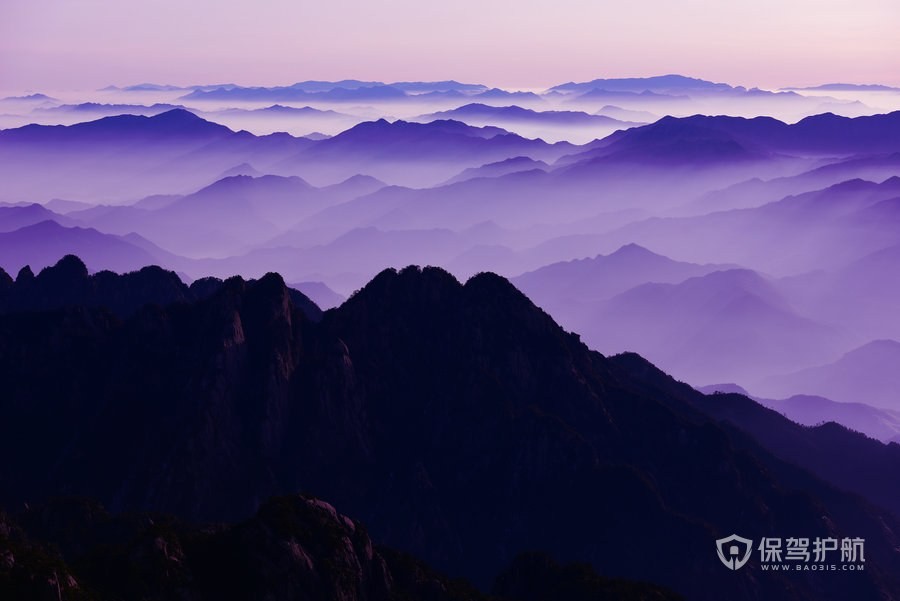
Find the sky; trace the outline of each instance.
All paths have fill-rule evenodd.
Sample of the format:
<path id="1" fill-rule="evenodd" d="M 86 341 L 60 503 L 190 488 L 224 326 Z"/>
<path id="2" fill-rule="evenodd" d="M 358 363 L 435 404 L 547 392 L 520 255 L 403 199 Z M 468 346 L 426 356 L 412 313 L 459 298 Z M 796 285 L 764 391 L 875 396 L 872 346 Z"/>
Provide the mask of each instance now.
<path id="1" fill-rule="evenodd" d="M 900 84 L 900 2 L 893 0 L 465 0 L 435 2 L 427 0 L 267 0 L 1 0 L 0 5 L 0 89 L 26 91 L 83 89 L 148 82 L 182 85 L 232 82 L 244 85 L 279 85 L 303 80 L 351 78 L 380 81 L 453 79 L 521 89 L 545 88 L 565 81 L 677 73 L 740 85 L 770 88 L 835 82 Z"/>

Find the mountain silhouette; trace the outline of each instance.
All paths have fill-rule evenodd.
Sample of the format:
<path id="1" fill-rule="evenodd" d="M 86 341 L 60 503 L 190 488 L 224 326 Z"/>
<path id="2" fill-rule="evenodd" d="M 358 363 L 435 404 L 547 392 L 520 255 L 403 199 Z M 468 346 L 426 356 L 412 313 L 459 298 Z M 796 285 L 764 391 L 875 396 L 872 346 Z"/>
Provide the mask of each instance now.
<path id="1" fill-rule="evenodd" d="M 90 274 L 81 259 L 73 255 L 66 255 L 53 265 L 42 269 L 36 276 L 28 265 L 22 268 L 15 280 L 0 268 L 0 278 L 5 284 L 0 283 L 0 313 L 48 311 L 74 307 L 87 308 L 104 308 L 122 318 L 128 317 L 147 305 L 165 306 L 195 302 L 211 295 L 224 285 L 221 279 L 204 278 L 187 286 L 176 273 L 153 266 L 122 274 L 106 271 Z M 322 312 L 315 303 L 297 289 L 289 288 L 288 292 L 294 305 L 313 321 L 321 319 Z"/>
<path id="2" fill-rule="evenodd" d="M 484 273 L 462 284 L 440 269 L 385 271 L 316 324 L 302 315 L 280 277 L 271 274 L 251 283 L 232 277 L 201 301 L 143 308 L 122 321 L 91 307 L 0 316 L 0 378 L 13 384 L 0 399 L 0 453 L 22 459 L 0 465 L 0 495 L 7 508 L 61 494 L 90 496 L 116 511 L 147 510 L 172 512 L 184 519 L 246 519 L 272 494 L 311 490 L 358 518 L 383 543 L 417 554 L 437 568 L 485 586 L 523 549 L 541 549 L 562 560 L 590 562 L 603 577 L 650 579 L 694 599 L 846 599 L 875 599 L 897 589 L 898 560 L 891 541 L 900 527 L 895 517 L 781 459 L 733 428 L 721 426 L 697 408 L 704 397 L 631 360 L 612 360 L 590 351 L 499 276 Z M 754 538 L 775 532 L 866 537 L 866 572 L 835 575 L 826 582 L 760 573 L 757 565 L 736 573 L 725 570 L 714 553 L 714 540 L 736 531 Z"/>

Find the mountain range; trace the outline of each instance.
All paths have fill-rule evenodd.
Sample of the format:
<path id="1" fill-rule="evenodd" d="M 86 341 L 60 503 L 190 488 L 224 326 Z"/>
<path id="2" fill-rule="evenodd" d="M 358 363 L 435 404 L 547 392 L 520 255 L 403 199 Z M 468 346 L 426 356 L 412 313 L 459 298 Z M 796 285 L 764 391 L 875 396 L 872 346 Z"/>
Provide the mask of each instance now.
<path id="1" fill-rule="evenodd" d="M 757 405 L 744 397 L 706 397 L 672 380 L 636 356 L 603 357 L 563 330 L 504 279 L 485 273 L 461 284 L 441 269 L 386 271 L 317 323 L 298 309 L 280 277 L 272 274 L 253 282 L 231 277 L 204 299 L 143 307 L 124 320 L 101 308 L 84 306 L 0 315 L 0 373 L 11 385 L 0 401 L 0 451 L 22 458 L 0 466 L 0 494 L 5 507 L 33 506 L 58 495 L 93 497 L 114 511 L 166 511 L 188 520 L 243 520 L 281 515 L 272 535 L 284 541 L 310 501 L 264 503 L 271 495 L 307 490 L 344 509 L 384 543 L 419 556 L 438 569 L 486 587 L 524 549 L 540 549 L 563 561 L 589 562 L 605 577 L 651 580 L 693 599 L 879 599 L 897 589 L 896 533 L 900 527 L 891 504 L 889 479 L 851 479 L 827 458 L 838 451 L 847 462 L 865 462 L 868 474 L 890 473 L 897 446 L 883 447 L 882 457 L 862 437 L 835 426 L 803 430 L 771 411 L 762 442 L 724 418 L 725 408 Z M 866 538 L 866 572 L 834 574 L 826 580 L 762 572 L 757 564 L 732 573 L 715 556 L 715 539 L 736 532 L 755 538 L 775 533 Z M 267 548 L 267 539 L 244 537 L 246 554 Z M 815 444 L 824 454 L 797 455 L 792 448 Z M 184 547 L 189 568 L 205 557 Z M 70 259 L 45 275 L 74 271 Z M 176 555 L 181 534 L 164 535 Z M 828 442 L 832 434 L 845 442 L 839 447 Z"/>

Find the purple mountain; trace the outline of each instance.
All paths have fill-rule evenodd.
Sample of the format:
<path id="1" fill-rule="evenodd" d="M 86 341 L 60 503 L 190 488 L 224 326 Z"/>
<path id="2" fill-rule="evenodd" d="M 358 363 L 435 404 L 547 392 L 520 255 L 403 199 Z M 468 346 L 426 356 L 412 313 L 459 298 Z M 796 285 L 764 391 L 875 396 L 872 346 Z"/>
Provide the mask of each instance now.
<path id="1" fill-rule="evenodd" d="M 610 90 L 602 88 L 593 88 L 578 95 L 570 101 L 575 103 L 596 102 L 602 102 L 606 103 L 614 101 L 622 102 L 625 101 L 636 101 L 641 104 L 648 103 L 652 104 L 673 103 L 688 103 L 690 98 L 683 95 L 675 95 L 659 93 L 647 90 L 640 92 L 622 91 Z"/>
<path id="2" fill-rule="evenodd" d="M 573 306 L 602 301 L 645 283 L 678 283 L 690 278 L 729 268 L 723 265 L 701 265 L 676 261 L 648 250 L 635 244 L 629 244 L 608 255 L 597 255 L 596 257 L 555 263 L 514 278 L 513 283 L 539 305 L 564 323 L 571 313 Z"/>
<path id="3" fill-rule="evenodd" d="M 339 82 L 326 89 L 315 89 L 315 86 L 298 84 L 292 86 L 267 88 L 263 87 L 255 87 L 251 88 L 237 87 L 208 90 L 196 90 L 182 97 L 181 100 L 197 101 L 264 102 L 308 102 L 313 101 L 336 102 L 354 102 L 363 101 L 370 102 L 404 100 L 407 96 L 403 90 L 382 84 L 366 85 L 355 85 L 351 87 L 345 87 Z"/>
<path id="4" fill-rule="evenodd" d="M 722 83 L 714 83 L 709 81 L 672 74 L 668 75 L 640 78 L 596 79 L 591 81 L 579 83 L 570 82 L 553 87 L 549 91 L 568 92 L 587 92 L 598 88 L 610 91 L 639 93 L 647 91 L 668 93 L 673 92 L 681 93 L 690 92 L 718 92 L 735 90 L 732 86 Z"/>
<path id="5" fill-rule="evenodd" d="M 27 205 L 0 206 L 0 232 L 10 232 L 28 226 L 37 224 L 46 221 L 54 221 L 64 224 L 70 224 L 71 220 L 67 219 L 61 215 L 54 212 L 39 204 L 30 204 Z"/>
<path id="6" fill-rule="evenodd" d="M 495 121 L 499 124 L 506 122 L 518 122 L 553 125 L 590 126 L 595 125 L 604 125 L 626 127 L 634 125 L 633 123 L 625 123 L 614 118 L 597 115 L 592 115 L 579 111 L 537 111 L 517 106 L 498 107 L 477 103 L 471 103 L 458 108 L 430 114 L 424 117 L 438 119 L 457 119 L 465 122 L 469 119 L 475 119 L 479 121 Z"/>
<path id="7" fill-rule="evenodd" d="M 785 396 L 793 394 L 819 395 L 842 402 L 857 402 L 900 411 L 900 368 L 900 342 L 892 340 L 876 340 L 847 353 L 835 362 L 768 379 L 761 383 L 760 390 L 769 396 Z"/>
<path id="8" fill-rule="evenodd" d="M 169 259 L 170 255 L 158 248 L 151 252 L 154 246 L 145 240 L 139 242 L 135 236 L 125 237 L 101 233 L 95 229 L 75 227 L 67 228 L 53 221 L 46 221 L 11 232 L 0 233 L 0 267 L 12 274 L 27 266 L 36 271 L 55 264 L 65 255 L 78 254 L 92 271 L 107 270 L 122 272 L 137 270 L 144 266 L 158 263 L 164 259 Z"/>
<path id="9" fill-rule="evenodd" d="M 154 206 L 144 201 L 133 206 L 104 207 L 73 213 L 71 217 L 108 232 L 123 234 L 134 231 L 176 253 L 194 256 L 220 256 L 238 253 L 252 245 L 275 237 L 279 232 L 327 207 L 370 193 L 382 187 L 382 183 L 371 177 L 357 176 L 342 183 L 317 189 L 298 177 L 265 176 L 256 178 L 248 176 L 233 176 L 222 179 L 192 194 L 172 199 Z"/>
<path id="10" fill-rule="evenodd" d="M 518 156 L 527 156 L 537 160 L 552 161 L 579 148 L 567 143 L 549 144 L 541 140 L 530 140 L 495 127 L 473 127 L 457 121 L 441 120 L 424 124 L 399 121 L 391 123 L 382 119 L 377 121 L 363 123 L 329 139 L 321 141 L 278 165 L 279 169 L 319 178 L 341 179 L 360 172 L 368 173 L 388 182 L 410 185 L 433 185 L 451 177 L 463 169 Z"/>
<path id="11" fill-rule="evenodd" d="M 524 171 L 535 170 L 539 170 L 546 171 L 550 166 L 543 161 L 539 161 L 523 156 L 519 156 L 492 163 L 466 169 L 446 182 L 448 184 L 456 183 L 476 178 L 491 178 Z"/>
<path id="12" fill-rule="evenodd" d="M 769 117 L 746 118 L 696 116 L 684 118 L 666 117 L 652 124 L 617 132 L 592 149 L 563 159 L 561 164 L 595 168 L 597 162 L 614 160 L 645 164 L 659 162 L 696 168 L 711 164 L 718 165 L 740 162 L 774 161 L 788 155 L 815 157 L 860 153 L 893 152 L 900 150 L 900 111 L 890 114 L 851 118 L 825 114 L 807 118 L 795 124 L 787 124 Z M 756 164 L 752 173 L 758 177 L 767 172 Z"/>
<path id="13" fill-rule="evenodd" d="M 76 104 L 67 104 L 51 107 L 44 107 L 35 109 L 34 113 L 56 114 L 63 113 L 83 116 L 106 116 L 129 115 L 152 116 L 173 110 L 187 110 L 183 106 L 168 104 L 141 105 L 137 104 L 111 104 L 91 102 Z"/>
<path id="14" fill-rule="evenodd" d="M 838 331 L 798 315 L 770 281 L 750 270 L 727 270 L 689 279 L 679 284 L 642 284 L 603 303 L 589 304 L 569 322 L 590 346 L 607 353 L 633 350 L 656 361 L 678 377 L 695 384 L 716 381 L 750 382 L 787 365 L 801 366 L 814 364 L 837 355 L 842 341 Z"/>
<path id="15" fill-rule="evenodd" d="M 324 311 L 341 305 L 346 299 L 346 297 L 336 292 L 322 282 L 313 282 L 308 281 L 291 284 L 288 284 L 290 288 L 300 291 Z"/>
<path id="16" fill-rule="evenodd" d="M 497 88 L 492 88 L 476 94 L 472 97 L 480 101 L 489 100 L 510 100 L 518 102 L 531 103 L 543 103 L 543 99 L 538 95 L 532 92 L 511 92 Z"/>
<path id="17" fill-rule="evenodd" d="M 900 174 L 900 152 L 883 155 L 862 155 L 840 160 L 797 174 L 766 180 L 756 177 L 704 195 L 685 209 L 696 214 L 739 208 L 752 208 L 776 201 L 789 196 L 820 190 L 851 179 L 860 179 L 879 182 Z"/>
<path id="18" fill-rule="evenodd" d="M 683 256 L 696 261 L 711 256 L 719 256 L 720 260 L 753 266 L 773 273 L 792 274 L 844 264 L 889 245 L 896 237 L 895 222 L 881 215 L 877 220 L 867 216 L 871 207 L 900 196 L 900 178 L 893 178 L 880 183 L 852 180 L 825 189 L 789 197 L 757 208 L 724 211 L 693 217 L 660 219 L 656 218 L 631 224 L 607 235 L 608 244 L 634 242 L 650 245 L 668 254 Z M 879 211 L 900 217 L 890 204 L 879 206 Z"/>
<path id="19" fill-rule="evenodd" d="M 849 402 L 837 402 L 820 396 L 796 395 L 780 400 L 762 398 L 752 395 L 741 386 L 734 384 L 717 384 L 697 388 L 705 394 L 737 394 L 752 398 L 762 405 L 778 412 L 797 424 L 814 427 L 830 422 L 838 423 L 854 431 L 863 433 L 871 438 L 887 443 L 900 440 L 900 411 L 878 408 L 861 403 Z"/>
<path id="20" fill-rule="evenodd" d="M 93 202 L 119 201 L 152 194 L 178 192 L 201 186 L 236 164 L 247 161 L 262 168 L 312 145 L 314 141 L 282 135 L 257 137 L 245 132 L 234 132 L 223 126 L 206 121 L 186 111 L 177 109 L 151 117 L 126 115 L 111 117 L 70 126 L 29 126 L 0 132 L 0 174 L 5 182 L 3 197 L 10 200 L 47 200 L 58 197 L 89 200 Z M 54 178 L 41 177 L 48 168 L 53 170 Z"/>

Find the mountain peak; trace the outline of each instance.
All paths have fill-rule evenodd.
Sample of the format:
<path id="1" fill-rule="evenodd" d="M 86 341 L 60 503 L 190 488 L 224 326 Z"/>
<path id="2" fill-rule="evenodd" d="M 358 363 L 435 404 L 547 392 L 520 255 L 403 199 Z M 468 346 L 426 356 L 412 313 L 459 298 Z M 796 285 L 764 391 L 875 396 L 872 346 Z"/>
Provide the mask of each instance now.
<path id="1" fill-rule="evenodd" d="M 181 108 L 175 108 L 149 118 L 152 120 L 158 122 L 188 122 L 186 123 L 206 121 L 189 110 Z"/>
<path id="2" fill-rule="evenodd" d="M 24 265 L 19 271 L 15 280 L 16 284 L 25 284 L 31 282 L 35 279 L 34 273 L 29 265 Z"/>
<path id="3" fill-rule="evenodd" d="M 629 243 L 622 246 L 608 256 L 611 257 L 615 256 L 632 257 L 663 257 L 640 245 L 635 243 Z"/>
<path id="4" fill-rule="evenodd" d="M 87 267 L 83 261 L 78 257 L 71 254 L 67 254 L 54 265 L 44 268 L 37 277 L 41 279 L 46 278 L 52 278 L 58 280 L 63 280 L 86 279 L 89 275 Z"/>

